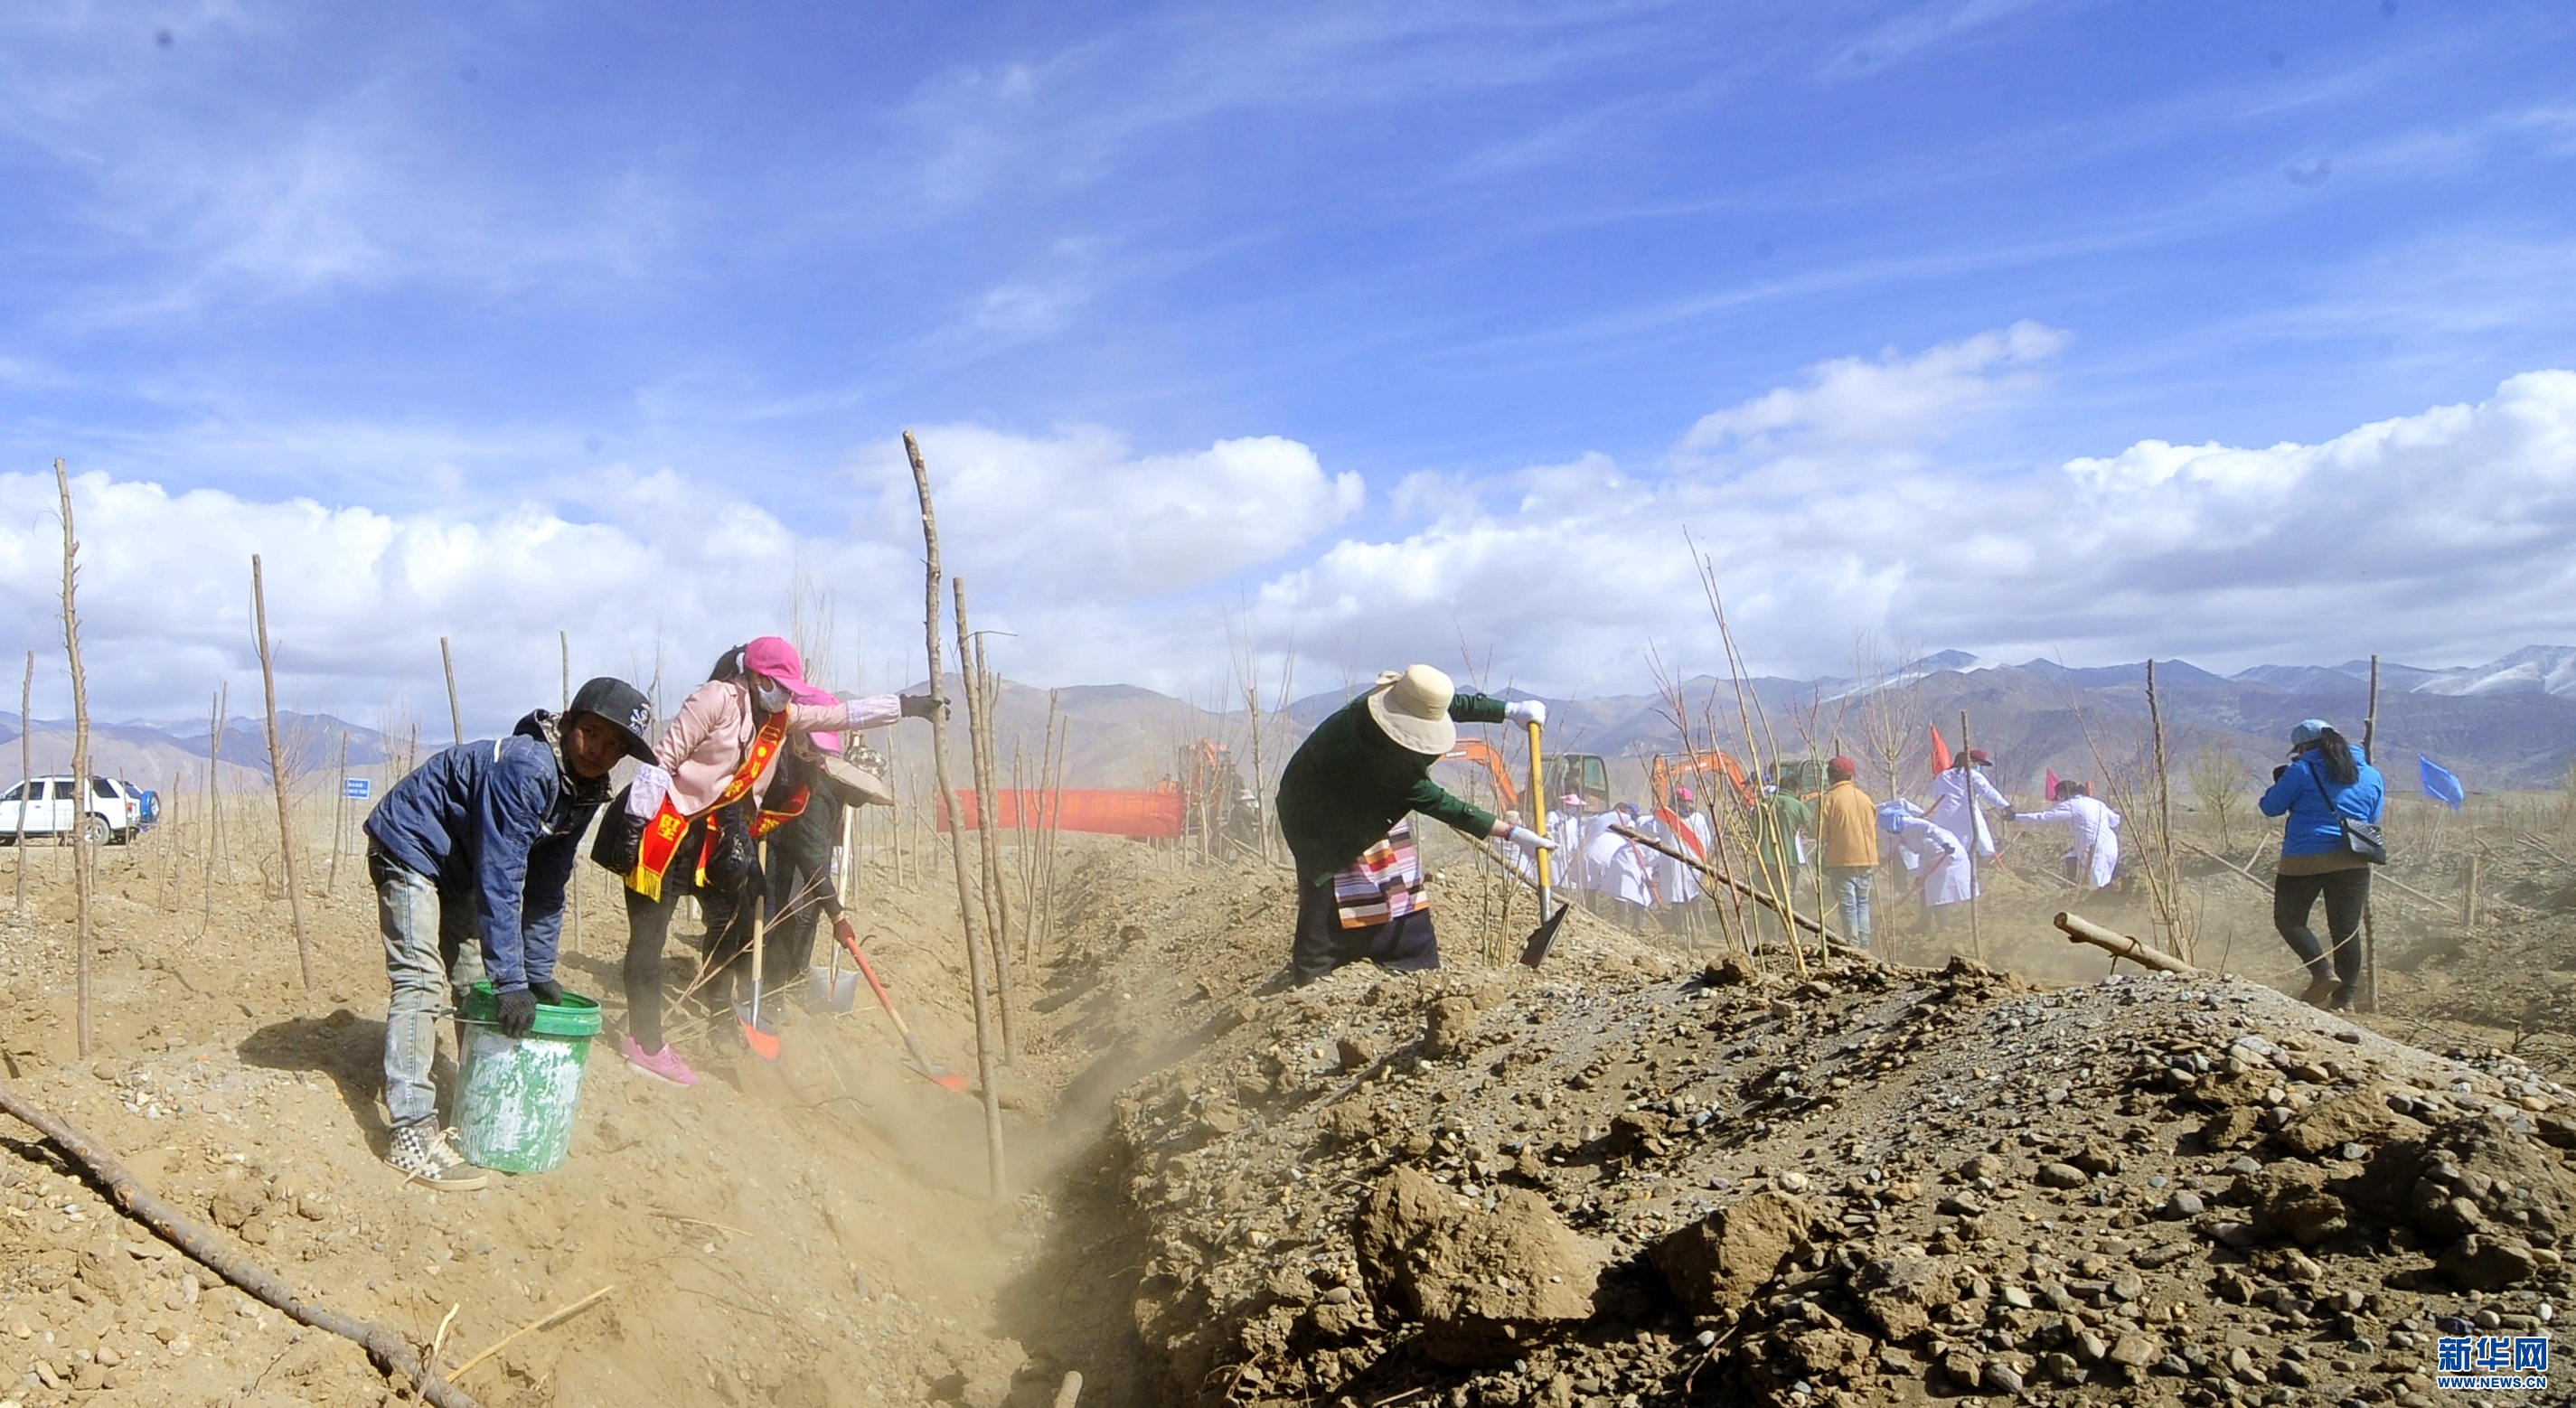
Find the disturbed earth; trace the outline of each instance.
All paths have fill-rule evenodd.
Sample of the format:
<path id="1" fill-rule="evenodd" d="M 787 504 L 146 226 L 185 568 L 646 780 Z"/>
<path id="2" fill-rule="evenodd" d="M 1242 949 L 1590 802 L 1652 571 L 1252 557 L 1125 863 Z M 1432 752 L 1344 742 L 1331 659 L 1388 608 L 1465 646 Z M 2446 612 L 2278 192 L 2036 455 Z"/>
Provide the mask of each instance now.
<path id="1" fill-rule="evenodd" d="M 2113 974 L 2048 937 L 2041 917 L 1989 914 L 1999 954 L 2047 944 L 2049 986 L 1965 958 L 1903 967 L 1848 953 L 1741 957 L 1575 918 L 1541 970 L 1508 963 L 1528 908 L 1479 907 L 1459 873 L 1439 890 L 1449 968 L 1413 977 L 1352 968 L 1303 990 L 1282 981 L 1293 895 L 1275 867 L 1197 865 L 1134 845 L 1068 845 L 1047 931 L 1021 954 L 1013 1062 L 999 1076 L 1014 1174 L 1005 1200 L 986 1197 L 978 1107 L 904 1070 L 900 1042 L 872 1002 L 838 1013 L 792 996 L 780 1064 L 753 1061 L 715 1020 L 676 1029 L 707 1081 L 688 1091 L 651 1083 L 595 1050 L 568 1166 L 459 1195 L 408 1187 L 384 1164 L 376 1085 L 384 985 L 368 896 L 346 876 L 313 887 L 316 984 L 304 990 L 280 892 L 256 876 L 204 887 L 188 857 L 146 844 L 102 857 L 96 1051 L 73 1050 L 68 870 L 40 851 L 28 918 L 0 930 L 0 1046 L 12 1087 L 92 1132 L 157 1189 L 325 1304 L 393 1326 L 450 1371 L 491 1348 L 458 1382 L 488 1404 L 1044 1405 L 1079 1371 L 1087 1404 L 1472 1404 L 2439 1403 L 2437 1343 L 2547 1339 L 2568 1292 L 2576 1102 L 2541 1072 L 2488 1044 L 2407 1045 L 2242 979 Z M 292 1325 L 149 1234 L 28 1129 L 10 1124 L 0 1155 L 0 1408 L 351 1405 L 412 1401 L 344 1340 Z M 860 887 L 868 947 L 936 1059 L 973 1071 L 955 898 L 915 856 L 905 884 L 871 868 Z M 613 995 L 623 932 L 610 882 L 585 870 L 586 937 L 565 961 L 574 987 Z M 2483 949 L 2422 964 L 2428 983 Z"/>

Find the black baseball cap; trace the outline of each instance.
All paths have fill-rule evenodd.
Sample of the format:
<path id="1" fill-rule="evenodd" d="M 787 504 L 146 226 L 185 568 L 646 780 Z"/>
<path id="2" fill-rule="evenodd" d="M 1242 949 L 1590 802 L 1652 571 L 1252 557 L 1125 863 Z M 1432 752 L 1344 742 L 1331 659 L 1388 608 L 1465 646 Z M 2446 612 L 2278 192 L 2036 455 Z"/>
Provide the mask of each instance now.
<path id="1" fill-rule="evenodd" d="M 644 694 L 626 681 L 612 677 L 597 677 L 585 682 L 571 700 L 567 714 L 588 713 L 597 716 L 619 731 L 624 741 L 626 754 L 648 764 L 656 759 L 648 737 L 653 724 L 651 704 Z"/>

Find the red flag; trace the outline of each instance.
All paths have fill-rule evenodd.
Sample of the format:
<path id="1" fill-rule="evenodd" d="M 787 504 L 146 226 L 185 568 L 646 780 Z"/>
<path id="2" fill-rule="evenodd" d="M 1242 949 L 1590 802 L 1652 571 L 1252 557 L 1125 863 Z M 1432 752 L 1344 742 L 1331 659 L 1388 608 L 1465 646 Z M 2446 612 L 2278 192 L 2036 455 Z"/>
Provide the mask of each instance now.
<path id="1" fill-rule="evenodd" d="M 1952 755 L 1937 726 L 1929 727 L 1931 765 L 1933 773 L 1937 775 L 1952 768 Z"/>
<path id="2" fill-rule="evenodd" d="M 2060 781 L 2052 767 L 2046 770 L 2044 786 L 2046 799 L 2053 803 L 2056 799 Z"/>

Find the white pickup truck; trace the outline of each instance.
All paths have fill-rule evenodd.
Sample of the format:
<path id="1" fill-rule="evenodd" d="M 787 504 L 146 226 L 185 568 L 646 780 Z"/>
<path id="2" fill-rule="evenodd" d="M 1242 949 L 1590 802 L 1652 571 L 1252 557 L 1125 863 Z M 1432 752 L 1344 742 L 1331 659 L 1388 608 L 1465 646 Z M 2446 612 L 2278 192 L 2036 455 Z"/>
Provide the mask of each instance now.
<path id="1" fill-rule="evenodd" d="M 68 775 L 30 779 L 0 793 L 0 845 L 13 845 L 22 831 L 27 837 L 65 838 L 71 835 L 74 815 L 83 814 L 91 843 L 128 843 L 158 819 L 157 796 L 118 779 L 93 776 L 86 807 L 76 807 L 74 780 Z"/>

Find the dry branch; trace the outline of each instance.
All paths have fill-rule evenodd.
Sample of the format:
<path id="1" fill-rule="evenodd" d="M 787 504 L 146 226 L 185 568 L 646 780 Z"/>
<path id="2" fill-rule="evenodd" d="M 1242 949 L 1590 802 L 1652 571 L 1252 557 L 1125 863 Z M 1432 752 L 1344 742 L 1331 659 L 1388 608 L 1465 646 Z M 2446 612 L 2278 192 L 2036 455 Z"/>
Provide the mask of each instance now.
<path id="1" fill-rule="evenodd" d="M 1735 878 L 1652 837 L 1622 825 L 1613 824 L 1609 830 L 1694 869 L 1708 879 L 1752 900 L 1791 922 L 1798 928 L 1817 935 L 1820 940 L 1859 955 L 1875 956 L 1819 922 L 1800 915 L 1771 896 Z"/>
<path id="2" fill-rule="evenodd" d="M 978 1082 L 984 1112 L 991 1199 L 997 1203 L 1006 1198 L 1006 1168 L 981 941 L 976 922 L 976 899 L 963 851 L 962 812 L 949 775 L 945 708 L 934 707 L 930 712 L 933 734 L 933 771 L 941 802 L 949 809 L 952 861 L 967 955 L 971 1002 L 977 1045 Z M 942 682 L 939 630 L 941 569 L 935 514 L 926 466 L 915 437 L 907 430 L 903 438 L 916 485 L 925 544 L 925 639 L 929 686 L 935 696 Z"/>
<path id="3" fill-rule="evenodd" d="M 71 771 L 72 801 L 69 822 L 72 828 L 76 902 L 76 1036 L 78 1053 L 85 1058 L 92 1051 L 92 1001 L 90 975 L 92 942 L 91 915 L 94 852 L 90 825 L 89 734 L 84 671 L 80 653 L 76 591 L 78 542 L 75 535 L 73 505 L 62 458 L 55 459 L 63 532 L 62 619 L 71 676 L 75 729 Z"/>
<path id="4" fill-rule="evenodd" d="M 525 1335 L 560 1323 L 617 1288 L 612 1282 L 510 1333 L 497 1342 L 469 1358 L 446 1376 L 446 1383 L 455 1384 L 469 1371 Z"/>
<path id="5" fill-rule="evenodd" d="M 47 1140 L 90 1171 L 127 1214 L 240 1289 L 303 1324 L 347 1338 L 363 1347 L 378 1368 L 394 1381 L 425 1382 L 425 1397 L 438 1408 L 480 1408 L 472 1397 L 441 1380 L 429 1378 L 408 1341 L 386 1327 L 320 1307 L 303 1300 L 285 1280 L 235 1251 L 221 1235 L 150 1192 L 117 1158 L 76 1127 L 58 1119 L 5 1084 L 0 1084 L 0 1108 L 41 1132 Z"/>
<path id="6" fill-rule="evenodd" d="M 2099 947 L 2117 958 L 2125 958 L 2147 968 L 2180 975 L 2202 975 L 2204 971 L 2181 959 L 2145 944 L 2135 938 L 2122 935 L 2067 912 L 2059 912 L 2052 922 L 2073 941 Z"/>
<path id="7" fill-rule="evenodd" d="M 452 661 L 452 655 L 448 637 L 441 635 L 440 640 L 443 672 L 448 700 L 450 704 L 453 742 L 460 745 L 464 742 L 461 719 L 461 712 Z"/>
<path id="8" fill-rule="evenodd" d="M 1003 1064 L 1012 1063 L 1017 1051 L 1009 942 L 1010 916 L 999 856 L 998 807 L 992 764 L 992 717 L 981 640 L 970 631 L 966 588 L 962 576 L 951 580 L 955 602 L 960 681 L 966 704 L 971 785 L 976 793 L 976 829 L 982 887 L 981 894 L 993 959 L 993 982 L 999 1021 Z M 963 815 L 953 817 L 952 834 L 960 846 L 964 843 Z"/>
<path id="9" fill-rule="evenodd" d="M 26 912 L 26 816 L 33 786 L 31 740 L 32 728 L 31 711 L 34 653 L 31 649 L 27 654 L 22 690 L 21 729 L 22 760 L 19 808 L 14 842 L 17 848 L 14 912 L 23 916 Z"/>
<path id="10" fill-rule="evenodd" d="M 263 678 L 267 743 L 277 814 L 283 878 L 289 901 L 303 987 L 309 992 L 315 985 L 311 944 L 306 926 L 289 800 L 288 774 L 279 739 L 271 652 L 265 614 L 263 573 L 260 555 L 253 553 L 252 560 L 257 643 Z"/>

